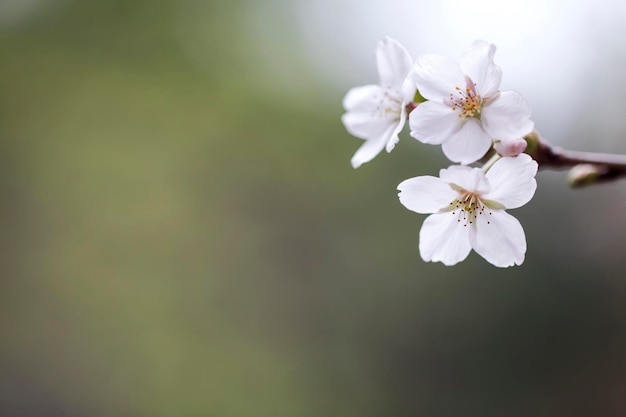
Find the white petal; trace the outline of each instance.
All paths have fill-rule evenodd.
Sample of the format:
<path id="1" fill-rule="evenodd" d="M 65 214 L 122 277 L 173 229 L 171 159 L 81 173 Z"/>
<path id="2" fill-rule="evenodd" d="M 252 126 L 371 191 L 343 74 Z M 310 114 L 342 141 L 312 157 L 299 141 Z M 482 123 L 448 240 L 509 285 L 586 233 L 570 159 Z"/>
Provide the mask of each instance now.
<path id="1" fill-rule="evenodd" d="M 426 218 L 420 231 L 419 236 L 419 248 L 421 256 L 424 261 L 442 262 L 445 265 L 450 266 L 464 260 L 472 249 L 469 240 L 469 234 L 470 226 L 464 226 L 464 223 L 457 221 L 457 216 L 452 214 L 452 212 L 434 214 Z"/>
<path id="2" fill-rule="evenodd" d="M 479 121 L 474 118 L 468 118 L 462 123 L 461 128 L 453 132 L 449 137 L 442 145 L 442 149 L 444 153 L 451 161 L 466 164 L 472 163 L 478 160 L 484 156 L 491 146 L 492 142 L 491 136 L 484 131 Z"/>
<path id="3" fill-rule="evenodd" d="M 417 90 L 417 88 L 412 76 L 409 74 L 403 83 L 401 91 L 401 95 L 404 102 L 403 104 L 413 101 Z"/>
<path id="4" fill-rule="evenodd" d="M 450 166 L 449 168 L 440 170 L 440 178 L 444 181 L 450 184 L 454 184 L 468 191 L 475 192 L 479 194 L 487 193 L 490 189 L 489 183 L 482 169 L 465 166 Z"/>
<path id="5" fill-rule="evenodd" d="M 484 194 L 484 199 L 495 201 L 503 205 L 508 209 L 517 208 L 527 203 L 533 196 L 537 186 L 535 176 L 539 165 L 527 154 L 521 154 L 516 157 L 506 157 L 499 160 L 490 168 L 486 175 L 491 185 L 491 192 Z"/>
<path id="6" fill-rule="evenodd" d="M 446 141 L 454 131 L 459 130 L 462 121 L 450 107 L 440 102 L 426 101 L 418 105 L 409 115 L 409 125 L 411 130 L 410 135 L 423 143 L 432 144 L 440 144 Z"/>
<path id="7" fill-rule="evenodd" d="M 411 178 L 404 181 L 398 185 L 399 195 L 400 202 L 408 209 L 422 214 L 435 213 L 442 209 L 447 207 L 458 197 L 459 193 L 451 188 L 448 183 L 439 178 L 431 176 L 421 176 L 419 177 Z"/>
<path id="8" fill-rule="evenodd" d="M 384 149 L 387 142 L 397 126 L 394 124 L 388 127 L 382 134 L 368 138 L 364 144 L 357 150 L 351 160 L 352 167 L 356 169 L 364 163 L 370 161 L 380 153 Z"/>
<path id="9" fill-rule="evenodd" d="M 523 263 L 526 250 L 526 241 L 523 229 L 519 221 L 509 214 L 502 210 L 493 210 L 489 213 L 486 208 L 483 214 L 477 216 L 475 229 L 471 229 L 469 237 L 472 248 L 480 255 L 492 264 L 498 267 L 507 267 L 515 265 L 520 265 Z"/>
<path id="10" fill-rule="evenodd" d="M 381 112 L 380 107 L 383 102 L 383 98 L 386 92 L 380 86 L 374 85 L 367 85 L 353 88 L 344 97 L 343 104 L 348 113 L 342 114 L 342 121 L 349 133 L 357 137 L 364 138 L 380 136 L 392 125 L 396 125 L 393 114 L 386 112 Z"/>
<path id="11" fill-rule="evenodd" d="M 459 87 L 464 89 L 466 84 L 464 76 L 457 62 L 447 57 L 436 55 L 425 55 L 418 58 L 413 70 L 413 78 L 422 96 L 427 99 L 440 101 L 449 98 L 451 92 L 455 92 L 455 87 Z"/>
<path id="12" fill-rule="evenodd" d="M 494 45 L 483 41 L 474 41 L 459 62 L 463 73 L 469 76 L 476 85 L 478 92 L 484 97 L 491 97 L 498 89 L 500 85 L 502 76 L 502 72 L 500 67 L 494 64 L 493 60 L 496 49 Z"/>
<path id="13" fill-rule="evenodd" d="M 530 119 L 531 112 L 530 107 L 521 95 L 513 90 L 500 93 L 494 100 L 489 102 L 483 107 L 481 118 L 483 124 L 483 128 L 494 138 L 506 140 L 524 136 L 533 130 L 535 124 Z"/>
<path id="14" fill-rule="evenodd" d="M 459 185 L 464 182 L 464 185 L 461 186 L 467 190 L 472 190 L 474 181 L 473 180 L 467 181 L 467 177 L 475 177 L 481 175 L 485 176 L 480 169 L 475 168 L 467 166 L 459 165 L 453 165 L 446 168 L 440 170 L 439 175 L 441 179 L 448 183 L 453 183 Z"/>
<path id="15" fill-rule="evenodd" d="M 381 117 L 372 112 L 352 112 L 344 113 L 341 117 L 343 123 L 346 129 L 350 134 L 363 139 L 371 137 L 380 137 L 388 130 L 390 126 L 395 126 L 398 122 L 390 118 Z"/>
<path id="16" fill-rule="evenodd" d="M 399 134 L 402 130 L 405 124 L 407 115 L 406 111 L 407 110 L 403 108 L 401 112 L 400 119 L 397 123 L 396 127 L 390 136 L 387 140 L 386 145 L 386 151 L 391 152 L 395 147 L 395 146 L 399 141 Z"/>
<path id="17" fill-rule="evenodd" d="M 411 71 L 413 63 L 411 57 L 404 47 L 396 40 L 387 37 L 378 43 L 376 51 L 376 58 L 380 81 L 382 86 L 392 88 L 398 91 L 402 90 L 402 85 L 407 76 Z"/>
<path id="18" fill-rule="evenodd" d="M 346 111 L 368 111 L 378 106 L 383 95 L 384 91 L 382 87 L 378 85 L 365 85 L 350 89 L 343 99 L 343 106 Z"/>

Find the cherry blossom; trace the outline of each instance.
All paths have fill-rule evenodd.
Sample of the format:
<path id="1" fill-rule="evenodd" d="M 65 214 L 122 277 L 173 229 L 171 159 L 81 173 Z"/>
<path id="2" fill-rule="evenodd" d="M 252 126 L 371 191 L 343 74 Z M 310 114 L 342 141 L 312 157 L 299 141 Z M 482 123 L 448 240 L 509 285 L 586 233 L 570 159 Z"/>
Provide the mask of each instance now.
<path id="1" fill-rule="evenodd" d="M 505 157 L 496 161 L 486 173 L 482 169 L 459 165 L 440 170 L 440 177 L 422 176 L 405 180 L 398 186 L 400 202 L 408 209 L 418 213 L 432 214 L 425 219 L 419 234 L 419 250 L 422 258 L 426 261 L 441 262 L 445 265 L 453 265 L 464 260 L 472 249 L 489 262 L 498 267 L 508 267 L 514 265 L 521 265 L 524 260 L 526 249 L 526 241 L 523 229 L 519 221 L 505 211 L 523 206 L 533 197 L 536 189 L 535 177 L 538 165 L 528 154 L 522 154 L 516 157 Z"/>
<path id="2" fill-rule="evenodd" d="M 409 122 L 412 136 L 422 142 L 429 144 L 441 144 L 443 152 L 451 161 L 466 164 L 472 163 L 483 157 L 490 148 L 494 139 L 505 141 L 521 137 L 532 131 L 534 124 L 530 119 L 530 107 L 520 94 L 514 91 L 499 91 L 502 75 L 500 67 L 494 64 L 495 46 L 483 41 L 475 41 L 458 63 L 450 58 L 437 55 L 425 55 L 418 58 L 413 70 L 413 79 L 422 96 L 428 100 L 420 105 L 410 113 Z"/>
<path id="3" fill-rule="evenodd" d="M 371 160 L 385 148 L 389 152 L 394 148 L 399 139 L 398 135 L 405 123 L 407 116 L 407 104 L 411 103 L 416 91 L 415 85 L 408 77 L 412 70 L 413 62 L 410 55 L 400 43 L 390 38 L 386 38 L 379 42 L 376 51 L 376 60 L 380 81 L 379 85 L 367 85 L 353 88 L 344 96 L 343 105 L 347 112 L 343 114 L 342 121 L 348 132 L 357 137 L 365 139 L 365 143 L 358 149 L 351 160 L 352 167 L 356 168 Z"/>

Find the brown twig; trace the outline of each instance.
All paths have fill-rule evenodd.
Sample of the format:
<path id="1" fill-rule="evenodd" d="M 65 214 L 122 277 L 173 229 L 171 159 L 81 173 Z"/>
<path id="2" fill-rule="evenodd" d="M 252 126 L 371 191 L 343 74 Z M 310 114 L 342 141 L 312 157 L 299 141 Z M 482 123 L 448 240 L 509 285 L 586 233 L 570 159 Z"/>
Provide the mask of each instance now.
<path id="1" fill-rule="evenodd" d="M 551 146 L 540 139 L 539 135 L 535 132 L 525 136 L 529 146 L 525 152 L 529 154 L 538 162 L 540 169 L 563 169 L 572 168 L 569 177 L 570 186 L 577 187 L 611 181 L 626 177 L 626 155 L 621 155 L 573 151 Z"/>

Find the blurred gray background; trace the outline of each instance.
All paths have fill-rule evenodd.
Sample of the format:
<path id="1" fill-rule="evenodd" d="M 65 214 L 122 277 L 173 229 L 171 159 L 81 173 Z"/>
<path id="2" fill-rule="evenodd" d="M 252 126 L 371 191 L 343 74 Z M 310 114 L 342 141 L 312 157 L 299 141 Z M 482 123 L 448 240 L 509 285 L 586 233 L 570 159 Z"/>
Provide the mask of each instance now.
<path id="1" fill-rule="evenodd" d="M 503 67 L 503 89 L 517 89 L 530 101 L 537 129 L 554 144 L 578 150 L 625 153 L 626 109 L 626 7 L 612 1 L 476 1 L 186 0 L 0 0 L 0 416 L 71 416 L 363 417 L 392 416 L 626 416 L 626 182 L 569 190 L 563 172 L 540 172 L 536 196 L 529 204 L 512 212 L 524 225 L 529 249 L 523 266 L 497 270 L 475 254 L 454 268 L 421 262 L 417 248 L 417 234 L 424 217 L 408 211 L 397 200 L 396 184 L 409 177 L 436 173 L 448 164 L 438 147 L 423 145 L 403 133 L 396 149 L 353 171 L 348 160 L 362 142 L 346 133 L 340 121 L 342 96 L 353 86 L 377 82 L 373 48 L 386 34 L 400 40 L 413 54 L 438 53 L 458 58 L 475 38 L 497 43 L 496 63 Z"/>

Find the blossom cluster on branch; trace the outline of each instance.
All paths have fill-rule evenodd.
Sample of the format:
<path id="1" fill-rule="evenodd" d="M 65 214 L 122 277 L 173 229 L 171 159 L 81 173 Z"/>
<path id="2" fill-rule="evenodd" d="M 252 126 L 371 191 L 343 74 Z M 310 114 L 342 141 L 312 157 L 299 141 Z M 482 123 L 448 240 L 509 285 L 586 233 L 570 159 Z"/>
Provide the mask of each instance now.
<path id="1" fill-rule="evenodd" d="M 399 139 L 398 135 L 408 120 L 411 136 L 424 144 L 440 145 L 445 156 L 456 164 L 441 170 L 438 177 L 421 176 L 405 180 L 398 186 L 400 202 L 411 211 L 431 215 L 425 219 L 419 235 L 419 249 L 422 259 L 453 265 L 465 259 L 472 249 L 497 268 L 523 264 L 526 248 L 526 240 L 522 225 L 505 210 L 519 207 L 530 201 L 536 190 L 537 161 L 524 152 L 528 143 L 524 138 L 533 132 L 534 124 L 530 118 L 530 106 L 517 91 L 499 91 L 503 71 L 494 63 L 495 45 L 482 41 L 473 42 L 459 61 L 438 55 L 422 55 L 414 61 L 403 46 L 389 37 L 379 42 L 375 53 L 380 83 L 356 87 L 346 94 L 343 103 L 345 111 L 341 119 L 349 133 L 365 140 L 351 160 L 354 169 L 370 161 L 383 150 L 392 151 Z M 469 167 L 490 153 L 495 155 L 481 167 Z"/>

